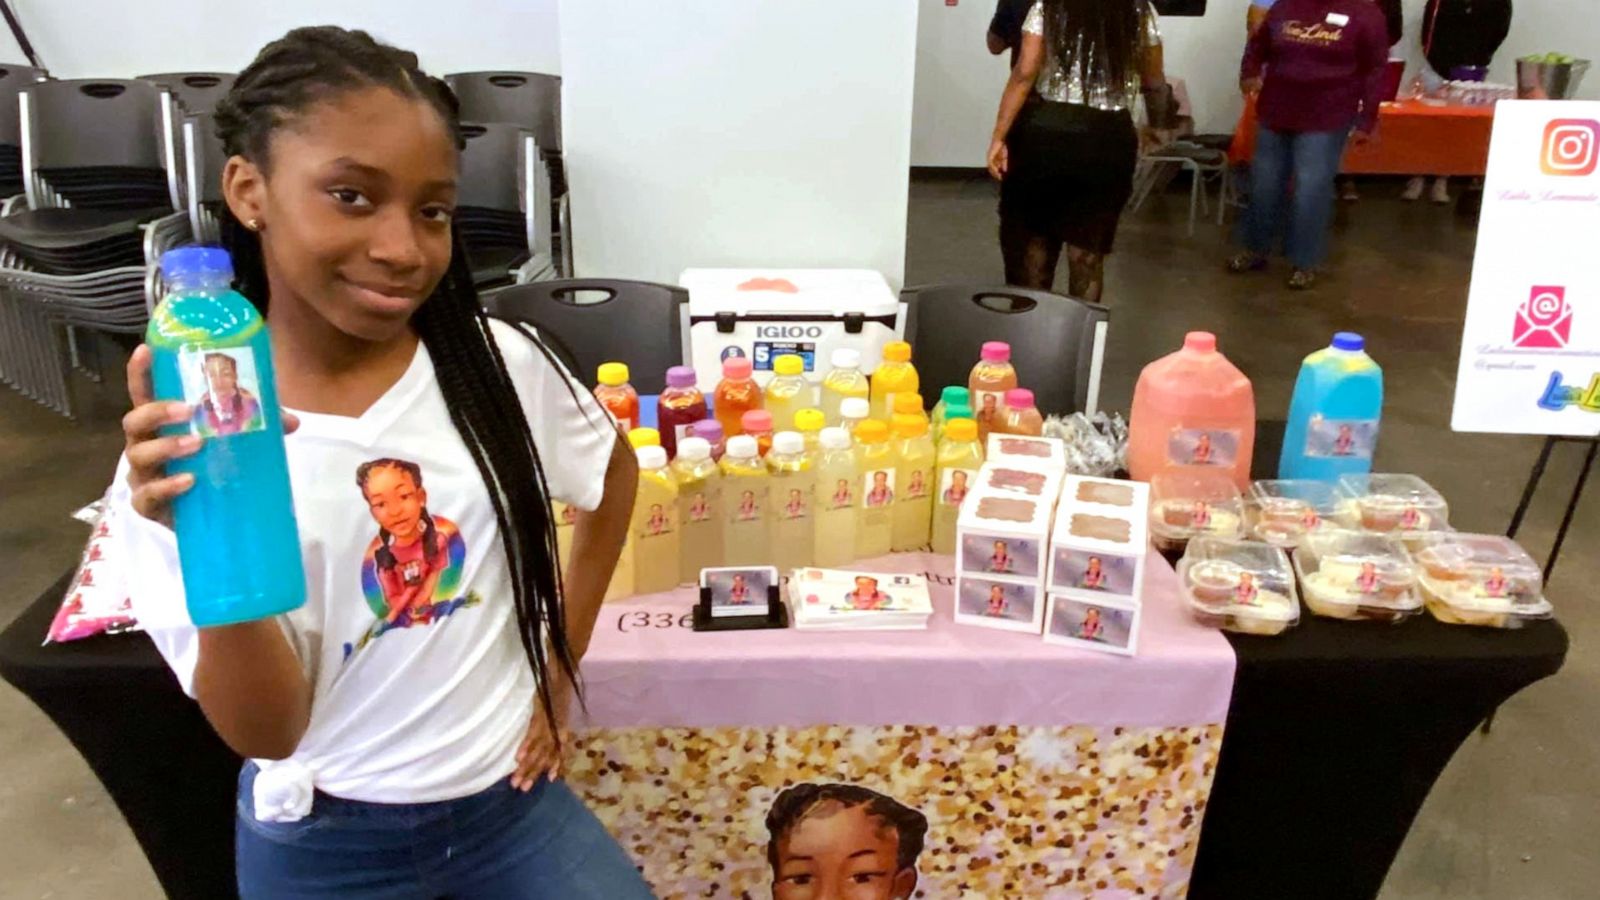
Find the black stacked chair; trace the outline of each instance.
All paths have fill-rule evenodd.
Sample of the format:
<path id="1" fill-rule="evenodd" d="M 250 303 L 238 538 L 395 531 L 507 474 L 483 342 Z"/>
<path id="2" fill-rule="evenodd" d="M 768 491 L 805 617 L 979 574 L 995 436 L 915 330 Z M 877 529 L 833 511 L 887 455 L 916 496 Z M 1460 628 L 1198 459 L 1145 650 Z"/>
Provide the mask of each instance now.
<path id="1" fill-rule="evenodd" d="M 593 388 L 600 363 L 627 358 L 631 371 L 630 380 L 640 394 L 658 394 L 664 389 L 666 369 L 682 364 L 684 354 L 682 317 L 689 293 L 683 287 L 639 281 L 595 279 L 574 279 L 511 285 L 484 300 L 487 311 L 499 317 L 532 325 L 554 352 L 583 383 Z M 599 293 L 600 297 L 590 300 L 588 295 Z"/>
<path id="2" fill-rule="evenodd" d="M 499 71 L 458 73 L 445 76 L 445 80 L 458 97 L 462 121 L 518 125 L 531 131 L 549 170 L 551 206 L 551 228 L 560 272 L 571 277 L 570 207 L 561 155 L 561 80 L 559 76 L 527 72 Z"/>
<path id="3" fill-rule="evenodd" d="M 187 199 L 183 192 L 186 163 L 183 158 L 182 122 L 187 114 L 210 114 L 231 89 L 236 77 L 234 73 L 206 72 L 173 72 L 142 75 L 137 79 L 156 85 L 161 91 L 162 131 L 170 202 L 176 208 L 185 208 Z"/>
<path id="4" fill-rule="evenodd" d="M 188 219 L 171 207 L 162 138 L 159 91 L 147 82 L 115 80 L 69 80 L 36 82 L 20 94 L 24 180 L 29 209 L 0 218 L 0 289 L 9 304 L 19 305 L 27 326 L 7 336 L 6 357 L 27 361 L 10 380 L 24 392 L 68 416 L 70 405 L 53 325 L 104 331 L 134 333 L 142 330 L 154 299 L 152 269 L 161 252 L 189 238 Z"/>
<path id="5" fill-rule="evenodd" d="M 465 145 L 455 224 L 471 262 L 475 283 L 480 291 L 554 277 L 548 217 L 531 213 L 549 207 L 548 173 L 531 133 L 517 126 L 497 123 L 484 124 L 464 123 L 462 128 Z"/>
<path id="6" fill-rule="evenodd" d="M 1035 394 L 1037 407 L 1046 415 L 1084 411 L 1092 413 L 1097 407 L 1109 312 L 1105 307 L 1053 293 L 1004 286 L 934 285 L 906 289 L 901 293 L 908 306 L 905 339 L 913 344 L 914 358 L 928 398 L 933 398 L 944 385 L 965 385 L 986 341 L 1005 341 L 1011 345 L 1013 362 L 1023 381 Z"/>
<path id="7" fill-rule="evenodd" d="M 0 196 L 7 198 L 23 193 L 21 130 L 18 96 L 28 86 L 47 77 L 44 70 L 25 66 L 0 65 Z"/>
<path id="8" fill-rule="evenodd" d="M 224 201 L 222 194 L 222 173 L 228 158 L 221 140 L 217 134 L 213 115 L 208 112 L 185 116 L 182 128 L 182 157 L 185 167 L 183 176 L 188 217 L 195 242 L 201 243 L 221 243 L 220 218 Z"/>

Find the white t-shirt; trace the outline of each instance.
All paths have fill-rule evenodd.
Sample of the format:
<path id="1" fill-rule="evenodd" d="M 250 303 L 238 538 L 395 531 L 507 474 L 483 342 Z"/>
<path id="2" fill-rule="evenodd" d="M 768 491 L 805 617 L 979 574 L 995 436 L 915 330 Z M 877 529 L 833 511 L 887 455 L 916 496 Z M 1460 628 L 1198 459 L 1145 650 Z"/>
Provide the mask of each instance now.
<path id="1" fill-rule="evenodd" d="M 515 750 L 530 721 L 535 683 L 517 632 L 509 572 L 491 501 L 467 447 L 453 426 L 427 350 L 420 345 L 408 370 L 368 411 L 356 418 L 297 412 L 302 424 L 285 442 L 307 581 L 307 604 L 279 619 L 315 689 L 309 725 L 292 759 L 328 794 L 366 802 L 417 803 L 459 798 L 479 792 L 513 772 Z M 522 403 L 553 498 L 589 511 L 599 506 L 616 431 L 589 393 L 515 328 L 497 321 L 491 326 Z M 123 518 L 133 607 L 187 692 L 193 693 L 198 633 L 187 617 L 174 533 L 131 510 L 124 457 L 111 498 Z M 397 459 L 366 468 L 366 486 L 357 483 L 363 463 Z"/>

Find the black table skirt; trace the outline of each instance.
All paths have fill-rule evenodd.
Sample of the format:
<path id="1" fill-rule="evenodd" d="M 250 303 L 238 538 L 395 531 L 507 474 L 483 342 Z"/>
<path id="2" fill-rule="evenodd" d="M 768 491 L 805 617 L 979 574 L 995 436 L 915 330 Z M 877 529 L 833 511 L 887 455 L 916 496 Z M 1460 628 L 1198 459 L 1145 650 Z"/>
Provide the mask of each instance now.
<path id="1" fill-rule="evenodd" d="M 1216 780 L 1206 812 L 1190 896 L 1202 900 L 1374 897 L 1424 798 L 1456 749 L 1491 710 L 1525 686 L 1558 670 L 1568 648 L 1565 632 L 1553 621 L 1512 632 L 1440 625 L 1425 617 L 1395 627 L 1334 622 L 1307 616 L 1298 628 L 1276 639 L 1229 635 L 1239 662 Z M 233 875 L 233 808 L 239 759 L 216 737 L 144 635 L 113 636 L 44 647 L 39 645 L 65 586 L 65 577 L 0 634 L 0 673 L 45 711 L 83 754 L 124 815 L 169 897 L 179 900 L 226 900 L 237 895 Z"/>

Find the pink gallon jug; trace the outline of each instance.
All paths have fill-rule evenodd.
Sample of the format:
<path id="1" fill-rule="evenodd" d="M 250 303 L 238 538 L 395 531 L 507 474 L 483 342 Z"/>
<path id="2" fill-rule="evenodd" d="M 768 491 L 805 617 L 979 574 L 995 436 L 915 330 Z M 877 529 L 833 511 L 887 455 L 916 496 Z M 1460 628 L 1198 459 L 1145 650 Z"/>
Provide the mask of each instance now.
<path id="1" fill-rule="evenodd" d="M 1158 472 L 1171 469 L 1205 468 L 1225 470 L 1242 490 L 1248 489 L 1255 432 L 1255 404 L 1251 381 L 1217 350 L 1215 334 L 1191 331 L 1182 348 L 1145 366 L 1137 383 L 1129 426 L 1129 469 L 1133 480 L 1147 481 Z"/>

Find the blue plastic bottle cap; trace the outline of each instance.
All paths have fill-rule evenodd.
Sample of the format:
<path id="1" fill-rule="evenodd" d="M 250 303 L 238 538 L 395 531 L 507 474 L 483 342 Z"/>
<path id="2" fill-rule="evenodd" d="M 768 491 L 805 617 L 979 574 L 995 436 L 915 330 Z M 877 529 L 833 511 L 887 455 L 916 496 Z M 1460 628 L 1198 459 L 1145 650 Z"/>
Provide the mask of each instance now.
<path id="1" fill-rule="evenodd" d="M 217 280 L 231 280 L 233 273 L 231 258 L 227 251 L 219 247 L 188 246 L 170 250 L 162 254 L 160 263 L 162 275 L 168 282 L 180 279 L 208 281 Z"/>
<path id="2" fill-rule="evenodd" d="M 1334 335 L 1332 343 L 1333 348 L 1346 351 L 1360 351 L 1364 349 L 1365 343 L 1364 339 L 1361 335 L 1350 332 L 1339 332 Z"/>

